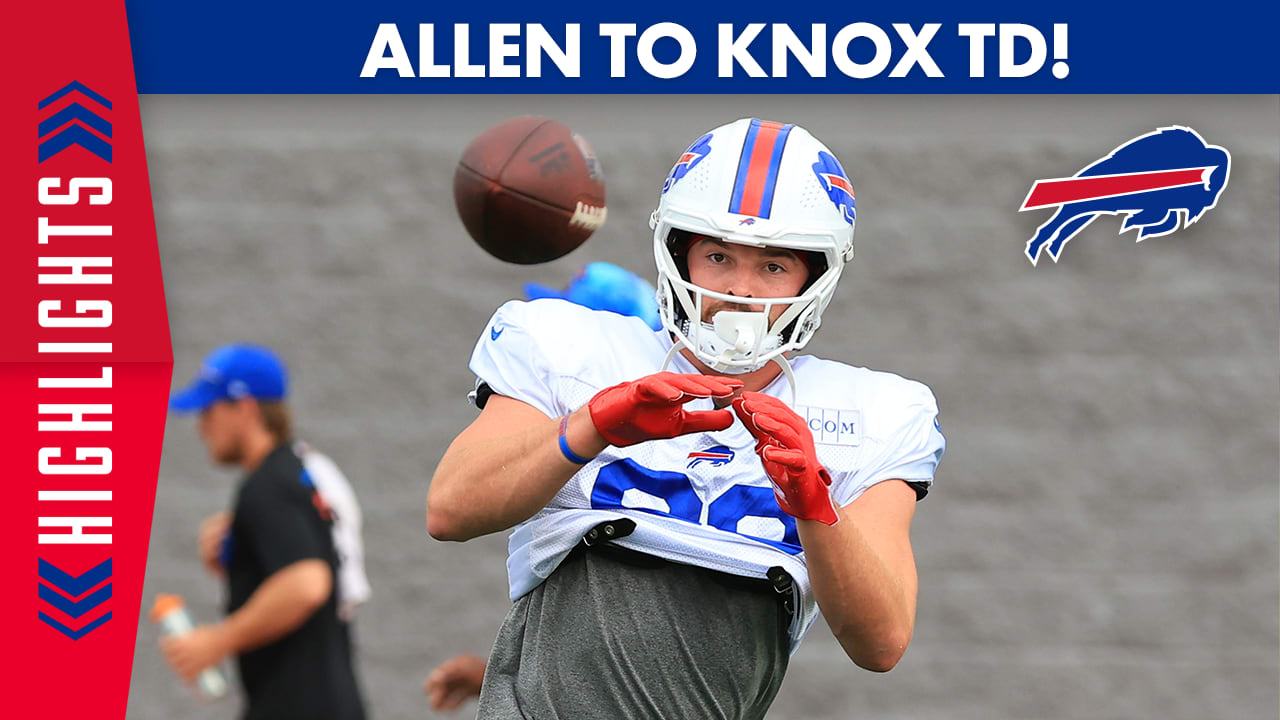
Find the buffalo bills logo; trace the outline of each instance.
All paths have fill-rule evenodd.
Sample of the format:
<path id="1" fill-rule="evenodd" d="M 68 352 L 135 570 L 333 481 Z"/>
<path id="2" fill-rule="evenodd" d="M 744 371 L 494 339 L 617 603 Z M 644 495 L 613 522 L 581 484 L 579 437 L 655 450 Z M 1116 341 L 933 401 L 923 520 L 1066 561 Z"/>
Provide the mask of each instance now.
<path id="1" fill-rule="evenodd" d="M 818 161 L 813 164 L 812 168 L 831 201 L 844 218 L 846 222 L 852 225 L 856 217 L 856 206 L 853 186 L 837 159 L 832 155 L 824 151 L 818 151 Z"/>
<path id="2" fill-rule="evenodd" d="M 1038 228 L 1024 251 L 1034 266 L 1043 248 L 1056 263 L 1064 245 L 1101 214 L 1125 214 L 1120 233 L 1137 228 L 1137 241 L 1169 234 L 1183 227 L 1193 224 L 1209 209 L 1214 207 L 1229 178 L 1231 154 L 1222 147 L 1207 144 L 1200 135 L 1189 128 L 1174 125 L 1130 140 L 1072 177 L 1035 181 L 1019 211 L 1050 207 L 1058 208 L 1052 217 Z"/>
<path id="3" fill-rule="evenodd" d="M 734 452 L 730 449 L 722 445 L 718 445 L 699 451 L 692 452 L 688 454 L 688 463 L 687 468 L 692 468 L 705 462 L 714 467 L 726 465 L 734 459 Z"/>
<path id="4" fill-rule="evenodd" d="M 710 141 L 713 134 L 708 133 L 697 140 L 685 151 L 669 173 L 665 181 L 662 192 L 665 194 L 676 182 L 682 178 L 705 157 L 710 153 L 711 149 Z"/>
<path id="5" fill-rule="evenodd" d="M 747 225 L 745 226 L 750 226 L 754 225 L 756 221 L 755 218 L 748 217 L 743 219 L 739 222 L 739 226 Z"/>

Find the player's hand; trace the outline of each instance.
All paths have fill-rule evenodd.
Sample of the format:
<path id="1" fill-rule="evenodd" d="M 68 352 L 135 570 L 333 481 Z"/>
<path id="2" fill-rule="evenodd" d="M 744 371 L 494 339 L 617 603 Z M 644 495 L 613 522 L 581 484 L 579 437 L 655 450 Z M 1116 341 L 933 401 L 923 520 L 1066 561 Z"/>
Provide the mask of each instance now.
<path id="1" fill-rule="evenodd" d="M 222 564 L 221 554 L 223 545 L 229 532 L 232 516 L 229 511 L 223 510 L 207 517 L 199 526 L 198 535 L 199 552 L 201 561 L 208 571 L 216 576 L 221 576 L 225 574 L 225 569 Z"/>
<path id="2" fill-rule="evenodd" d="M 736 379 L 698 374 L 683 374 L 661 372 L 607 388 L 595 395 L 588 403 L 591 419 L 597 431 L 603 439 L 614 446 L 623 447 L 654 439 L 670 438 L 690 433 L 722 430 L 732 425 L 733 417 L 728 409 L 697 411 L 686 411 L 682 405 L 696 398 L 726 398 L 742 387 L 742 382 Z"/>
<path id="3" fill-rule="evenodd" d="M 803 419 L 777 398 L 757 392 L 744 392 L 732 402 L 735 412 L 757 441 L 756 450 L 767 474 L 775 487 L 775 496 L 782 510 L 799 519 L 815 520 L 831 526 L 838 521 L 839 515 L 829 491 L 831 480 L 829 473 L 818 460 L 812 436 Z"/>
<path id="4" fill-rule="evenodd" d="M 183 635 L 160 637 L 159 645 L 166 661 L 176 674 L 187 684 L 192 684 L 201 671 L 222 661 L 229 651 L 222 633 L 217 626 L 202 625 Z"/>
<path id="5" fill-rule="evenodd" d="M 427 677 L 424 682 L 424 693 L 430 698 L 432 710 L 456 711 L 468 698 L 479 696 L 486 667 L 486 661 L 478 656 L 466 654 L 453 657 L 437 666 Z"/>

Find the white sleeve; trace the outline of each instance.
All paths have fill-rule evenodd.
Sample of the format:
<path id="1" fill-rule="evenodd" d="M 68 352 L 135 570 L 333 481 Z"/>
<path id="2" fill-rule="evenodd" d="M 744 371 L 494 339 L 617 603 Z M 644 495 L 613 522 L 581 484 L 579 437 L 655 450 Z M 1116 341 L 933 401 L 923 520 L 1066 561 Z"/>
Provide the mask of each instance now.
<path id="1" fill-rule="evenodd" d="M 318 492 L 334 511 L 333 540 L 340 559 L 338 584 L 341 613 L 349 620 L 354 614 L 355 608 L 369 599 L 372 594 L 370 584 L 365 572 L 362 536 L 362 515 L 355 493 L 347 478 L 330 458 L 300 442 L 294 446 Z"/>
<path id="2" fill-rule="evenodd" d="M 911 382 L 909 393 L 884 413 L 890 420 L 883 432 L 868 437 L 858 468 L 851 480 L 833 489 L 833 495 L 838 505 L 843 506 L 851 502 L 872 485 L 890 479 L 904 480 L 913 486 L 921 498 L 932 484 L 936 468 L 945 450 L 946 443 L 937 420 L 938 412 L 935 398 L 929 388 L 919 383 Z"/>
<path id="3" fill-rule="evenodd" d="M 536 407 L 551 418 L 559 417 L 567 412 L 553 390 L 554 379 L 548 358 L 539 345 L 536 333 L 530 326 L 533 319 L 528 311 L 528 303 L 512 300 L 498 309 L 478 340 L 470 360 L 470 370 L 497 394 L 519 400 Z"/>

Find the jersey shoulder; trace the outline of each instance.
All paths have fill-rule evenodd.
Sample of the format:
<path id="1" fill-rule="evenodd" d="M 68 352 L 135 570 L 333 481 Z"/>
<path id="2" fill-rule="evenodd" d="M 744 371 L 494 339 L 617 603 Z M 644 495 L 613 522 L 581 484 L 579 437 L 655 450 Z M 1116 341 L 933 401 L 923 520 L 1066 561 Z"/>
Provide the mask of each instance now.
<path id="1" fill-rule="evenodd" d="M 592 309 L 559 298 L 542 298 L 530 301 L 511 300 L 505 303 L 496 310 L 490 326 L 491 333 L 496 329 L 500 336 L 504 327 L 494 327 L 495 323 L 518 327 L 526 332 L 536 334 L 545 341 L 572 342 L 588 331 L 600 334 L 642 337 L 650 336 L 655 332 L 641 319 L 612 312 Z"/>
<path id="2" fill-rule="evenodd" d="M 621 349 L 641 350 L 657 343 L 655 332 L 641 319 L 606 311 L 593 310 L 562 299 L 546 298 L 529 301 L 508 301 L 496 311 L 480 341 L 492 343 L 496 350 L 505 346 L 510 348 L 509 352 L 537 354 L 529 360 L 541 360 L 551 368 L 564 371 L 613 355 Z"/>
<path id="3" fill-rule="evenodd" d="M 890 372 L 876 370 L 806 355 L 796 370 L 798 384 L 801 390 L 798 404 L 855 411 L 862 415 L 863 434 L 872 437 L 891 435 L 923 415 L 933 417 L 937 415 L 937 404 L 932 390 L 924 383 Z"/>
<path id="4" fill-rule="evenodd" d="M 476 405 L 483 405 L 480 393 L 486 391 L 520 400 L 554 418 L 574 410 L 602 388 L 655 371 L 665 353 L 657 334 L 640 319 L 603 311 L 596 311 L 558 299 L 540 299 L 532 301 L 511 301 L 500 307 L 488 324 L 471 355 L 470 368 L 477 378 Z"/>

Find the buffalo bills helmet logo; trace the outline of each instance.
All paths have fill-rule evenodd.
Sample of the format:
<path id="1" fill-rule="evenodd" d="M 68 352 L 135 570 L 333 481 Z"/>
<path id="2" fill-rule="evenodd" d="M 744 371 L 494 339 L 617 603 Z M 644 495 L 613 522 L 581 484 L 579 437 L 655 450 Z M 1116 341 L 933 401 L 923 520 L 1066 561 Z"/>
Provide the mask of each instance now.
<path id="1" fill-rule="evenodd" d="M 844 218 L 846 222 L 852 225 L 856 217 L 856 206 L 853 186 L 837 159 L 832 155 L 824 151 L 818 151 L 818 161 L 813 164 L 812 168 L 831 201 Z"/>
<path id="2" fill-rule="evenodd" d="M 1229 179 L 1230 155 L 1224 148 L 1208 144 L 1191 128 L 1176 126 L 1161 129 L 1130 140 L 1072 177 L 1036 181 L 1019 211 L 1057 206 L 1057 212 L 1039 228 L 1024 250 L 1034 266 L 1043 248 L 1056 263 L 1064 245 L 1101 214 L 1125 214 L 1120 233 L 1137 228 L 1139 241 L 1172 233 L 1182 227 L 1192 225 L 1209 209 L 1215 207 Z"/>
<path id="3" fill-rule="evenodd" d="M 689 452 L 688 457 L 689 461 L 687 467 L 692 468 L 703 463 L 707 463 L 713 467 L 717 467 L 725 465 L 732 461 L 734 457 L 734 452 L 726 446 L 720 445 L 716 445 L 701 451 Z"/>
<path id="4" fill-rule="evenodd" d="M 705 157 L 710 153 L 712 134 L 708 133 L 697 140 L 684 152 L 670 171 L 664 183 L 662 192 L 665 194 L 676 182 L 682 178 Z"/>

